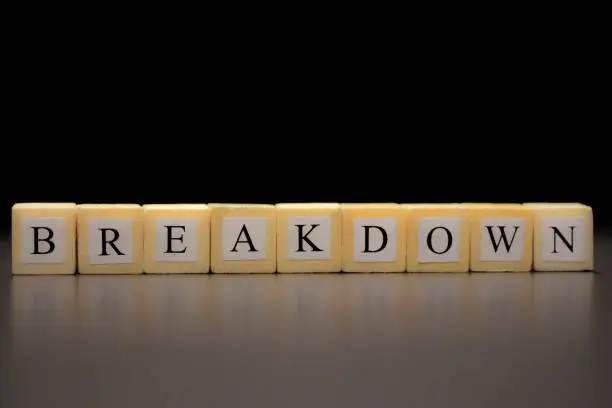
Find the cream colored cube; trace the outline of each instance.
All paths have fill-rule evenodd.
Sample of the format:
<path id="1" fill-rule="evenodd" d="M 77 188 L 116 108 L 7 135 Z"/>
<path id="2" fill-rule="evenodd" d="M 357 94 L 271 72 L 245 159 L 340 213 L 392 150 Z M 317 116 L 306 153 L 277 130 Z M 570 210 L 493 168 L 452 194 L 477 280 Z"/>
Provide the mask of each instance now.
<path id="1" fill-rule="evenodd" d="M 346 272 L 404 272 L 406 268 L 406 225 L 405 212 L 398 203 L 378 203 L 374 204 L 341 204 L 342 222 L 342 270 Z"/>
<path id="2" fill-rule="evenodd" d="M 281 273 L 339 272 L 341 268 L 341 228 L 340 205 L 336 203 L 310 203 L 300 204 L 288 203 L 276 205 L 277 217 L 277 271 Z"/>
<path id="3" fill-rule="evenodd" d="M 208 273 L 210 266 L 210 210 L 206 204 L 149 204 L 143 206 L 144 216 L 144 272 L 153 274 L 188 273 Z"/>
<path id="4" fill-rule="evenodd" d="M 525 205 L 533 211 L 534 223 L 534 270 L 539 271 L 575 271 L 594 270 L 594 236 L 592 207 L 579 203 L 526 203 Z"/>
<path id="5" fill-rule="evenodd" d="M 461 204 L 406 204 L 401 206 L 406 211 L 407 225 L 407 249 L 406 268 L 408 272 L 468 272 L 470 255 L 469 207 Z"/>
<path id="6" fill-rule="evenodd" d="M 77 228 L 78 254 L 78 268 L 80 274 L 139 274 L 143 272 L 143 207 L 136 204 L 80 204 L 78 208 Z"/>
<path id="7" fill-rule="evenodd" d="M 519 204 L 475 204 L 468 206 L 470 215 L 470 270 L 478 272 L 528 272 L 532 270 L 533 252 L 533 221 L 532 212 L 529 208 Z"/>
<path id="8" fill-rule="evenodd" d="M 76 273 L 76 203 L 18 203 L 12 206 L 12 273 L 16 275 L 63 275 Z"/>
<path id="9" fill-rule="evenodd" d="M 276 269 L 276 209 L 274 205 L 266 204 L 220 204 L 214 203 L 209 205 L 211 212 L 211 272 L 216 273 L 274 273 Z"/>

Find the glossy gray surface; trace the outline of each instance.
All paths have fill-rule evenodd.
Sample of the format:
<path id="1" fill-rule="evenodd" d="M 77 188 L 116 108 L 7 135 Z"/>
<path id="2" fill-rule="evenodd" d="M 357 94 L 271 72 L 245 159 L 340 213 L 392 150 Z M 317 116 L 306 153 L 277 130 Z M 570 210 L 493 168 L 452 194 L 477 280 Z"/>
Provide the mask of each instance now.
<path id="1" fill-rule="evenodd" d="M 405 274 L 265 276 L 10 277 L 8 241 L 2 242 L 0 361 L 1 407 L 292 407 L 522 407 L 612 407 L 612 255 L 612 238 L 601 236 L 597 239 L 597 265 L 599 273 L 482 274 L 458 275 Z"/>

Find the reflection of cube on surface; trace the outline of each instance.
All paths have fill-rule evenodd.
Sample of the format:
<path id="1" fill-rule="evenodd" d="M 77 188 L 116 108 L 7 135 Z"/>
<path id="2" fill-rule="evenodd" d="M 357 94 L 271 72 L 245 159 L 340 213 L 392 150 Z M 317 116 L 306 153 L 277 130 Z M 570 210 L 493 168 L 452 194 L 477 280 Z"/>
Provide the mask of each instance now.
<path id="1" fill-rule="evenodd" d="M 475 204 L 468 205 L 470 221 L 470 267 L 471 271 L 490 272 L 528 272 L 532 270 L 533 252 L 533 221 L 532 212 L 528 207 L 518 204 Z"/>
<path id="2" fill-rule="evenodd" d="M 210 213 L 207 204 L 149 204 L 143 206 L 144 215 L 144 273 L 208 273 L 210 264 Z"/>
<path id="3" fill-rule="evenodd" d="M 571 271 L 594 270 L 594 236 L 592 207 L 579 203 L 527 203 L 524 205 L 533 211 L 534 223 L 534 270 L 539 271 Z"/>
<path id="4" fill-rule="evenodd" d="M 18 203 L 12 206 L 12 273 L 16 275 L 63 275 L 76 273 L 76 203 Z"/>
<path id="5" fill-rule="evenodd" d="M 334 203 L 308 203 L 302 204 L 294 203 L 276 204 L 277 218 L 277 271 L 281 273 L 318 272 L 339 272 L 341 267 L 341 247 L 340 243 L 341 233 L 340 204 Z"/>
<path id="6" fill-rule="evenodd" d="M 143 208 L 136 204 L 82 204 L 78 206 L 77 231 L 79 273 L 84 274 L 139 274 L 143 272 Z"/>
<path id="7" fill-rule="evenodd" d="M 405 212 L 398 203 L 377 203 L 375 204 L 341 204 L 342 232 L 342 270 L 346 272 L 404 272 L 406 267 L 406 233 Z"/>
<path id="8" fill-rule="evenodd" d="M 406 213 L 407 223 L 407 272 L 468 272 L 470 255 L 469 211 L 467 206 L 460 204 L 406 204 L 401 206 Z"/>
<path id="9" fill-rule="evenodd" d="M 276 269 L 276 209 L 274 205 L 268 204 L 221 204 L 213 203 L 209 205 L 211 213 L 211 272 L 216 273 L 274 273 Z"/>

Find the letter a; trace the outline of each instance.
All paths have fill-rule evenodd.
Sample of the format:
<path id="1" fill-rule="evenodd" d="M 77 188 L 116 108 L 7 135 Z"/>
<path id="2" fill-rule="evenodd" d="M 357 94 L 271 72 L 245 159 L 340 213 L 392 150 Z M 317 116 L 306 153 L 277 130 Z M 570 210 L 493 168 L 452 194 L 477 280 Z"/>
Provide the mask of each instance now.
<path id="1" fill-rule="evenodd" d="M 235 241 L 234 247 L 229 251 L 232 252 L 238 252 L 236 248 L 239 243 L 248 243 L 249 247 L 249 252 L 257 252 L 257 250 L 254 246 L 247 229 L 245 224 L 243 224 L 236 242 Z M 241 237 L 244 232 L 245 238 L 246 240 L 240 241 Z"/>

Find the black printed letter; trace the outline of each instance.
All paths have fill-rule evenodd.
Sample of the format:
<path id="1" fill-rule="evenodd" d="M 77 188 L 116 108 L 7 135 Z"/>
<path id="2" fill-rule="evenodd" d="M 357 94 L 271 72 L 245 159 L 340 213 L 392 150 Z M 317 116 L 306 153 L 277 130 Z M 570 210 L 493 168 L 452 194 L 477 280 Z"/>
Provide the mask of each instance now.
<path id="1" fill-rule="evenodd" d="M 114 243 L 119 239 L 119 233 L 117 229 L 109 228 L 99 228 L 102 234 L 102 253 L 99 254 L 99 256 L 108 256 L 109 254 L 107 251 L 107 243 L 111 246 L 118 255 L 126 255 L 120 251 Z M 110 231 L 113 233 L 113 238 L 107 241 L 107 232 Z"/>
<path id="2" fill-rule="evenodd" d="M 503 239 L 507 252 L 509 252 L 515 238 L 517 232 L 520 226 L 514 226 L 514 231 L 512 237 L 509 243 L 505 231 L 506 226 L 497 226 L 500 230 L 501 234 L 500 238 L 496 243 L 492 230 L 493 226 L 486 226 L 495 252 L 497 252 L 499 248 L 500 244 Z"/>
<path id="3" fill-rule="evenodd" d="M 366 225 L 362 227 L 365 229 L 365 248 L 363 252 L 364 253 L 373 253 L 382 251 L 386 246 L 387 244 L 387 234 L 385 230 L 381 227 L 379 226 L 372 226 Z M 374 250 L 370 250 L 369 247 L 369 232 L 371 228 L 375 228 L 379 230 L 381 232 L 382 236 L 382 243 L 380 247 L 378 249 Z"/>
<path id="4" fill-rule="evenodd" d="M 249 245 L 249 252 L 257 252 L 257 251 L 252 242 L 245 224 L 243 224 L 237 240 L 233 248 L 230 252 L 237 252 L 237 251 L 236 247 L 238 243 L 248 243 Z M 240 238 L 244 232 L 246 240 L 242 241 L 241 242 Z"/>
<path id="5" fill-rule="evenodd" d="M 167 230 L 167 248 L 165 252 L 166 253 L 185 253 L 186 251 L 186 247 L 185 247 L 181 250 L 176 251 L 172 249 L 172 240 L 177 240 L 183 243 L 183 237 L 182 233 L 179 237 L 172 237 L 172 230 L 175 229 L 181 229 L 184 233 L 186 229 L 186 227 L 185 226 L 173 225 L 166 225 L 165 227 Z"/>
<path id="6" fill-rule="evenodd" d="M 313 252 L 318 252 L 323 250 L 319 248 L 307 237 L 315 228 L 319 226 L 319 224 L 311 224 L 310 230 L 305 234 L 303 234 L 303 229 L 305 225 L 296 225 L 298 228 L 298 240 L 299 238 L 298 250 L 295 252 L 305 252 L 303 246 L 303 242 L 306 241 L 311 248 Z"/>
<path id="7" fill-rule="evenodd" d="M 553 231 L 553 252 L 551 253 L 558 253 L 557 248 L 557 236 L 561 239 L 563 243 L 567 246 L 571 253 L 572 252 L 574 251 L 574 232 L 575 226 L 570 226 L 571 234 L 571 243 L 565 238 L 557 227 L 550 227 Z"/>
<path id="8" fill-rule="evenodd" d="M 451 232 L 447 228 L 440 226 L 438 226 L 430 231 L 427 236 L 427 245 L 430 251 L 436 254 L 443 254 L 449 251 L 452 245 L 453 239 Z M 432 239 L 434 232 L 439 229 L 441 229 L 445 231 L 447 236 L 447 245 L 445 249 L 441 251 L 437 251 L 433 248 Z"/>
<path id="9" fill-rule="evenodd" d="M 31 254 L 48 254 L 54 251 L 56 245 L 50 239 L 54 236 L 53 232 L 50 228 L 46 227 L 31 227 L 34 231 L 34 250 Z M 40 252 L 39 242 L 46 242 L 48 245 L 48 250 L 45 252 Z M 39 231 L 40 229 L 47 231 L 47 238 L 39 238 Z"/>

